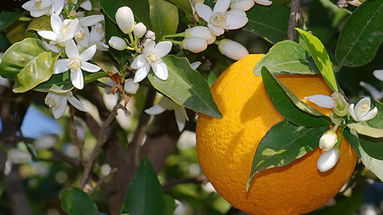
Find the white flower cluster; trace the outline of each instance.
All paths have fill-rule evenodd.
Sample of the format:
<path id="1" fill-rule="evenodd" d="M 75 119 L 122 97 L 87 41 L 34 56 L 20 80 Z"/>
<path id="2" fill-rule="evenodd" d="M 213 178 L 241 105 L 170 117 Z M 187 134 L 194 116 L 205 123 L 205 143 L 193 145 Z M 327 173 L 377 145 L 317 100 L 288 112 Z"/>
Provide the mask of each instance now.
<path id="1" fill-rule="evenodd" d="M 354 121 L 359 122 L 368 121 L 376 116 L 379 110 L 375 107 L 371 110 L 371 101 L 369 97 L 362 98 L 357 104 L 349 104 L 346 100 L 342 94 L 334 92 L 332 96 L 320 95 L 316 95 L 305 97 L 305 99 L 310 101 L 321 107 L 326 108 L 332 109 L 332 113 L 331 118 L 335 125 L 333 129 L 328 131 L 323 134 L 319 141 L 319 147 L 324 151 L 318 160 L 317 166 L 320 172 L 324 172 L 328 171 L 333 168 L 336 164 L 339 158 L 339 147 L 338 138 L 336 132 L 337 129 L 340 124 L 344 123 L 344 119 L 341 117 L 350 116 Z"/>

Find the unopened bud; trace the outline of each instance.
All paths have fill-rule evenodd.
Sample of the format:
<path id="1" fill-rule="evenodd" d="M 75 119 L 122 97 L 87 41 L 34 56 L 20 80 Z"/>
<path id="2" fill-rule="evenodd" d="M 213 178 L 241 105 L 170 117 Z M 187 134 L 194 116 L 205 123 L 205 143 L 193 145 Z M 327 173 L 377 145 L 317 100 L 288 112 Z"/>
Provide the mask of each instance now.
<path id="1" fill-rule="evenodd" d="M 325 151 L 329 151 L 334 148 L 334 147 L 338 140 L 337 135 L 333 130 L 328 130 L 330 131 L 325 132 L 321 137 L 319 141 L 319 147 Z"/>
<path id="2" fill-rule="evenodd" d="M 115 18 L 118 25 L 122 32 L 126 34 L 131 33 L 133 30 L 134 22 L 135 22 L 133 13 L 131 9 L 129 7 L 125 6 L 124 7 L 120 7 L 117 11 L 115 15 Z"/>
<path id="3" fill-rule="evenodd" d="M 153 42 L 156 38 L 155 32 L 149 30 L 149 31 L 146 32 L 145 37 L 147 40 L 153 40 Z"/>
<path id="4" fill-rule="evenodd" d="M 134 27 L 133 31 L 136 38 L 142 38 L 145 34 L 147 29 L 145 25 L 141 22 L 137 24 Z"/>
<path id="5" fill-rule="evenodd" d="M 207 41 L 201 38 L 195 37 L 191 37 L 183 40 L 182 47 L 183 48 L 190 51 L 194 53 L 198 53 L 204 51 L 207 47 Z"/>
<path id="6" fill-rule="evenodd" d="M 318 168 L 320 172 L 326 172 L 333 168 L 335 166 L 339 159 L 339 153 L 338 149 L 333 149 L 329 151 L 323 153 L 318 160 L 317 165 Z"/>
<path id="7" fill-rule="evenodd" d="M 197 26 L 190 28 L 186 30 L 185 31 L 185 38 L 188 38 L 195 37 L 203 39 L 207 41 L 207 44 L 211 44 L 215 41 L 216 37 L 216 36 L 212 34 L 208 27 L 204 26 Z M 254 0 L 250 0 L 252 1 Z"/>
<path id="8" fill-rule="evenodd" d="M 131 79 L 127 79 L 124 84 L 124 89 L 127 93 L 132 94 L 136 94 L 136 93 L 139 88 L 139 84 L 134 82 L 133 79 L 129 78 Z"/>
<path id="9" fill-rule="evenodd" d="M 238 10 L 246 11 L 250 9 L 255 5 L 254 0 L 236 0 L 232 1 L 232 2 L 230 6 L 231 9 Z"/>
<path id="10" fill-rule="evenodd" d="M 22 164 L 27 162 L 31 160 L 31 155 L 27 152 L 22 150 L 16 149 L 11 149 L 8 153 L 8 157 L 11 162 L 17 164 Z"/>
<path id="11" fill-rule="evenodd" d="M 45 135 L 39 138 L 34 141 L 34 145 L 36 149 L 48 149 L 54 146 L 58 141 L 58 137 L 57 135 L 47 134 L 49 135 Z"/>
<path id="12" fill-rule="evenodd" d="M 121 38 L 116 36 L 112 36 L 108 42 L 109 45 L 113 48 L 117 50 L 122 51 L 126 49 L 127 45 L 125 40 Z"/>
<path id="13" fill-rule="evenodd" d="M 218 47 L 219 51 L 224 55 L 234 60 L 239 60 L 248 55 L 249 55 L 249 53 L 247 49 L 241 44 L 232 40 L 226 39 L 224 39 L 220 41 Z"/>
<path id="14" fill-rule="evenodd" d="M 256 3 L 260 5 L 266 6 L 270 6 L 272 3 L 272 1 L 266 0 L 254 0 L 255 2 Z"/>

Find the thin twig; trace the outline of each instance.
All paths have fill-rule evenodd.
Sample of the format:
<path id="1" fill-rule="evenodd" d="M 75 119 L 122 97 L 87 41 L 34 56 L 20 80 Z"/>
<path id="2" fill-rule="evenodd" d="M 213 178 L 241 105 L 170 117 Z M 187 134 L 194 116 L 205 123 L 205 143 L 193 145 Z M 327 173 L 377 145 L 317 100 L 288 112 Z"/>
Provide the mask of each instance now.
<path id="1" fill-rule="evenodd" d="M 79 152 L 80 161 L 85 167 L 84 160 L 84 155 L 82 143 L 79 140 L 75 124 L 75 118 L 74 120 L 75 111 L 73 107 L 71 107 L 70 112 L 70 116 L 69 131 L 71 139 L 74 144 L 77 148 Z"/>
<path id="2" fill-rule="evenodd" d="M 118 109 L 122 109 L 126 112 L 127 112 L 126 108 L 122 105 L 121 104 L 117 104 L 107 118 L 103 123 L 100 129 L 99 134 L 97 140 L 97 144 L 93 150 L 84 168 L 84 170 L 82 178 L 80 184 L 80 188 L 83 189 L 88 181 L 91 175 L 93 166 L 95 161 L 99 154 L 107 139 L 106 131 L 109 126 L 114 120 L 117 114 Z"/>
<path id="3" fill-rule="evenodd" d="M 206 177 L 204 176 L 197 176 L 199 177 L 188 178 L 180 179 L 172 181 L 170 181 L 163 185 L 163 190 L 168 190 L 173 187 L 182 184 L 206 184 L 208 181 Z"/>
<path id="4" fill-rule="evenodd" d="M 300 0 L 291 0 L 290 11 L 290 15 L 288 29 L 288 39 L 294 41 L 296 38 L 296 31 L 295 29 L 297 25 L 298 21 L 300 17 Z"/>
<path id="5" fill-rule="evenodd" d="M 117 168 L 113 168 L 108 175 L 106 175 L 100 178 L 100 179 L 97 183 L 92 189 L 90 193 L 89 191 L 89 195 L 90 195 L 100 187 L 106 182 L 117 172 Z"/>
<path id="6" fill-rule="evenodd" d="M 81 164 L 78 160 L 71 157 L 67 155 L 66 155 L 60 151 L 57 150 L 53 148 L 49 149 L 49 150 L 52 154 L 53 155 L 51 159 L 53 161 L 62 161 L 67 163 L 72 166 L 79 168 L 81 168 Z"/>

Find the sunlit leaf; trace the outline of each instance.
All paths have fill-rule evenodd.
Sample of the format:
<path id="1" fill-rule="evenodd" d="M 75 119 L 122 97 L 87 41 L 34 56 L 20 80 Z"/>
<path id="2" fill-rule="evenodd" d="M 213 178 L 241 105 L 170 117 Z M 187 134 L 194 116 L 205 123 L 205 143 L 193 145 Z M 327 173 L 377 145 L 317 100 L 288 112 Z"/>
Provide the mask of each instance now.
<path id="1" fill-rule="evenodd" d="M 163 0 L 149 0 L 150 6 L 150 16 L 152 28 L 155 33 L 156 33 L 156 37 L 157 39 L 161 39 L 163 35 L 176 33 L 176 32 L 178 25 L 179 20 L 178 15 L 178 8 L 174 5 L 170 3 Z"/>

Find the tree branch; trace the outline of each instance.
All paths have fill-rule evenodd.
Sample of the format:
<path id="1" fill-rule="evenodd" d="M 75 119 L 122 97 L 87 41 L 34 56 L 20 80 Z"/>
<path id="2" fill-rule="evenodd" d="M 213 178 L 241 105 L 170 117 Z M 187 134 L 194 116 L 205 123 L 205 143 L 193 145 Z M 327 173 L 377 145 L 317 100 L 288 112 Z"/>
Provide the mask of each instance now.
<path id="1" fill-rule="evenodd" d="M 300 0 L 291 0 L 289 24 L 288 27 L 288 39 L 294 41 L 296 38 L 296 31 L 295 29 L 297 25 L 298 21 L 300 17 Z"/>
<path id="2" fill-rule="evenodd" d="M 168 190 L 175 186 L 182 184 L 206 184 L 208 181 L 206 177 L 204 176 L 200 176 L 191 178 L 186 178 L 170 181 L 168 182 L 162 186 L 163 190 Z"/>

